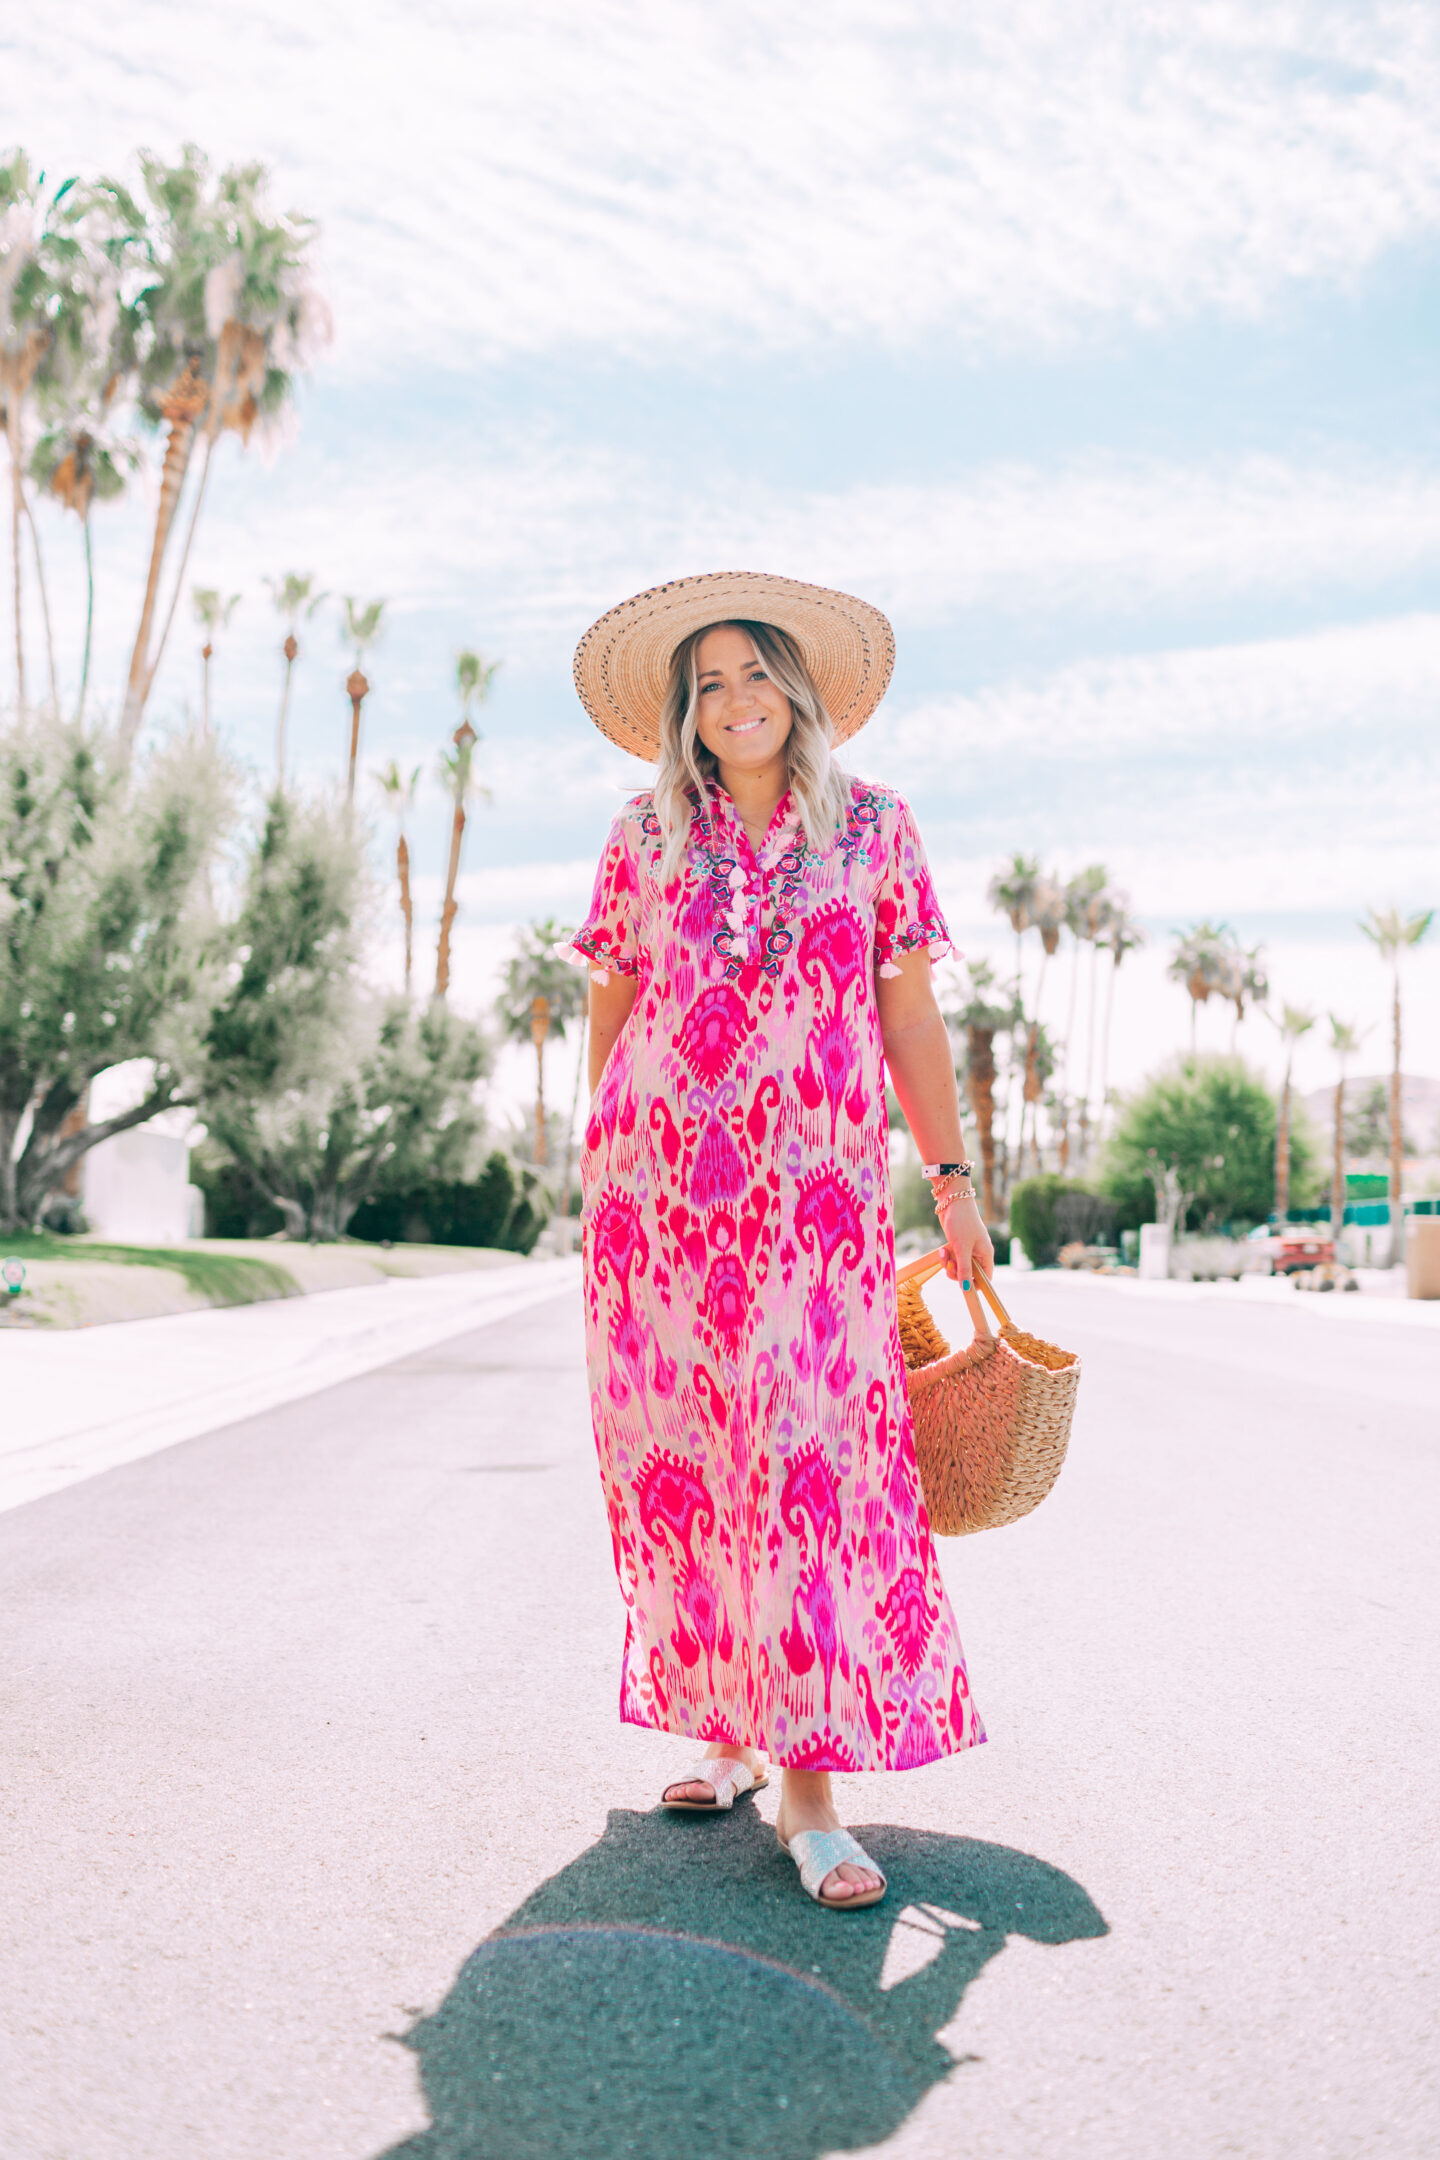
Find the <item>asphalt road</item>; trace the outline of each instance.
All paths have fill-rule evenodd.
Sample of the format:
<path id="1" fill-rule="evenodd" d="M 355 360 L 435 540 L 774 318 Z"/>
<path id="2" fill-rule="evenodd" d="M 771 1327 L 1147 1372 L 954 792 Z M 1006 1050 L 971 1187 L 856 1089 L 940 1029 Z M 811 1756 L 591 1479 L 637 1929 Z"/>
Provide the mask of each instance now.
<path id="1" fill-rule="evenodd" d="M 775 1790 L 724 1819 L 665 1818 L 653 1803 L 684 1750 L 616 1723 L 619 1617 L 586 1417 L 577 1316 L 569 1299 L 484 1328 L 309 1398 L 104 1474 L 0 1516 L 4 1752 L 2 2160 L 611 2160 L 720 2153 L 803 2160 L 834 2152 L 1094 2160 L 1430 2159 L 1437 2147 L 1435 1764 L 1440 1336 L 1201 1300 L 1171 1305 L 1045 1279 L 1023 1286 L 1023 1321 L 1081 1350 L 1087 1364 L 1071 1460 L 1053 1497 L 1026 1523 L 945 1549 L 989 1746 L 908 1776 L 842 1781 L 844 1802 L 892 1873 L 887 1904 L 849 1917 L 810 1907 L 772 1841 Z"/>

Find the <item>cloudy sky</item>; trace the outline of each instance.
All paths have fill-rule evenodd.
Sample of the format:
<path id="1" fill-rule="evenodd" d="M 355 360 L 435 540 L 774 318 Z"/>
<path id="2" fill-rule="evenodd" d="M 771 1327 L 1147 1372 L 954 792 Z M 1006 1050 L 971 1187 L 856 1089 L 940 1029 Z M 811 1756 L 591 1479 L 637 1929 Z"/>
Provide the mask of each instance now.
<path id="1" fill-rule="evenodd" d="M 1264 944 L 1278 994 L 1375 1025 L 1364 1062 L 1384 1064 L 1384 982 L 1353 926 L 1365 904 L 1439 902 L 1440 428 L 1434 385 L 1440 219 L 1440 13 L 1414 4 L 1031 0 L 979 5 L 532 0 L 528 6 L 255 0 L 247 11 L 131 0 L 124 10 L 80 0 L 0 33 L 0 138 L 20 141 L 52 174 L 123 167 L 139 144 L 268 163 L 277 200 L 318 216 L 336 340 L 301 396 L 298 433 L 270 462 L 226 444 L 193 575 L 245 595 L 216 667 L 224 730 L 260 770 L 271 757 L 280 637 L 263 576 L 311 569 L 330 592 L 388 598 L 390 633 L 374 657 L 367 751 L 427 767 L 453 721 L 453 653 L 470 642 L 504 662 L 482 724 L 493 803 L 475 815 L 465 884 L 460 995 L 478 1001 L 515 918 L 579 910 L 608 815 L 639 774 L 592 732 L 569 688 L 571 650 L 593 615 L 643 585 L 722 566 L 773 569 L 865 593 L 893 616 L 900 654 L 891 696 L 849 762 L 906 790 L 919 811 L 962 944 L 1001 949 L 983 887 L 1004 852 L 1034 849 L 1064 874 L 1098 860 L 1128 889 L 1153 941 L 1121 977 L 1115 1077 L 1129 1081 L 1186 1038 L 1188 1002 L 1162 979 L 1169 934 L 1205 914 Z M 308 629 L 294 712 L 297 754 L 317 777 L 337 770 L 349 714 L 331 611 Z M 97 514 L 102 679 L 114 692 L 137 602 L 144 503 Z M 1410 1070 L 1440 1072 L 1440 946 L 1412 967 Z M 186 624 L 156 687 L 157 725 L 197 695 L 196 639 Z M 438 898 L 443 809 L 432 782 L 417 850 L 427 906 Z M 46 513 L 55 580 L 74 574 L 75 530 Z M 1272 1063 L 1274 1038 L 1257 1017 L 1240 1047 Z M 1330 1077 L 1318 1048 L 1301 1067 L 1307 1085 Z"/>

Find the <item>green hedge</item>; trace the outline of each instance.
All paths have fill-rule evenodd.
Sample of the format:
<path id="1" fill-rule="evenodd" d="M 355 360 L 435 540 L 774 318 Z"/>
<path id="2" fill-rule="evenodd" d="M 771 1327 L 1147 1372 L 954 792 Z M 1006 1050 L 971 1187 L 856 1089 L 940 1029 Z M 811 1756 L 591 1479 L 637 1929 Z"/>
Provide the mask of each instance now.
<path id="1" fill-rule="evenodd" d="M 1092 1243 L 1112 1236 L 1118 1212 L 1113 1204 L 1082 1183 L 1051 1173 L 1022 1181 L 1013 1188 L 1010 1204 L 1010 1228 L 1014 1237 L 1018 1238 L 1033 1266 L 1054 1266 L 1062 1246 L 1073 1241 Z"/>
<path id="2" fill-rule="evenodd" d="M 348 1235 L 364 1241 L 490 1247 L 527 1253 L 533 1248 L 547 1215 L 536 1179 L 522 1171 L 518 1178 L 511 1160 L 498 1150 L 491 1153 L 476 1181 L 439 1182 L 400 1193 L 380 1195 L 362 1204 L 350 1221 Z"/>

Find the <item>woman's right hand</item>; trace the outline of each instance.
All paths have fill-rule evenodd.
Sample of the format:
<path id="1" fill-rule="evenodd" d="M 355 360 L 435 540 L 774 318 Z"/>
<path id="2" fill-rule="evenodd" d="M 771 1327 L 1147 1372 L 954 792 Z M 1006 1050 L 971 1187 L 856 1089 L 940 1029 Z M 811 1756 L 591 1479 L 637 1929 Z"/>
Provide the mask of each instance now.
<path id="1" fill-rule="evenodd" d="M 973 1281 L 977 1268 L 988 1276 L 993 1273 L 995 1263 L 993 1243 L 982 1219 L 977 1199 L 971 1198 L 956 1198 L 945 1211 L 944 1226 L 948 1254 L 946 1271 L 950 1278 L 967 1285 Z"/>

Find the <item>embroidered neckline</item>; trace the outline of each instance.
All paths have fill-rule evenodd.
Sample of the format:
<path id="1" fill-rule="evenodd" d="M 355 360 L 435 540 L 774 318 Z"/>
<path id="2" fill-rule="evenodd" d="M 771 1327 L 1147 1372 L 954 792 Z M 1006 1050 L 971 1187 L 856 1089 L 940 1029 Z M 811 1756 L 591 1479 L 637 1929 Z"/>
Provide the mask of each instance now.
<path id="1" fill-rule="evenodd" d="M 781 799 L 760 849 L 755 849 L 728 793 L 713 782 L 703 804 L 697 801 L 692 808 L 692 830 L 705 864 L 717 921 L 710 943 L 723 964 L 724 979 L 737 980 L 747 964 L 757 964 L 765 976 L 776 979 L 795 941 L 791 925 L 798 911 L 797 898 L 802 888 L 806 843 L 798 811 L 787 791 Z M 716 823 L 733 828 L 733 845 L 716 832 Z M 719 810 L 718 822 L 710 813 Z"/>

